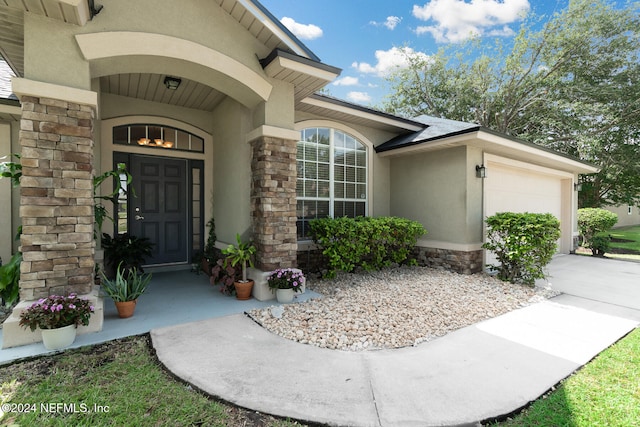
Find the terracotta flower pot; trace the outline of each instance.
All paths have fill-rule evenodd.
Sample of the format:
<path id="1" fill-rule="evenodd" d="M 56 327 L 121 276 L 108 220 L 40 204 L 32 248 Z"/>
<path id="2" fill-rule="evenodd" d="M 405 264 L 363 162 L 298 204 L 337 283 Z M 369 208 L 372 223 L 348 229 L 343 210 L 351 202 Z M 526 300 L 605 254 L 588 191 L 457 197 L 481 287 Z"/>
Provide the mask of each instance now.
<path id="1" fill-rule="evenodd" d="M 128 318 L 133 316 L 137 302 L 137 300 L 132 300 L 134 301 L 115 302 L 116 307 L 120 318 Z"/>
<path id="2" fill-rule="evenodd" d="M 247 300 L 251 298 L 251 294 L 254 283 L 253 279 L 246 282 L 233 282 L 236 290 L 236 298 L 239 300 Z"/>

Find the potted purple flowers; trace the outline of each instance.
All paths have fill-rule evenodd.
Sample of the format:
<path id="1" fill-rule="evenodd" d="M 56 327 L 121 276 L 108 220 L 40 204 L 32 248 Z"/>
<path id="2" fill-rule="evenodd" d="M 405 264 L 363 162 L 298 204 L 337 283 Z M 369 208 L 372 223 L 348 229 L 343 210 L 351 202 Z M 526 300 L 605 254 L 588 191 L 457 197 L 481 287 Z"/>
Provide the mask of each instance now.
<path id="1" fill-rule="evenodd" d="M 288 303 L 292 302 L 296 292 L 301 292 L 305 281 L 305 278 L 301 271 L 297 269 L 288 268 L 284 269 L 277 269 L 271 273 L 267 279 L 268 286 L 276 295 L 278 302 L 283 303 Z"/>
<path id="2" fill-rule="evenodd" d="M 94 308 L 88 300 L 77 297 L 77 295 L 72 293 L 68 296 L 51 295 L 34 303 L 21 313 L 19 324 L 24 327 L 29 327 L 33 332 L 39 327 L 42 331 L 43 343 L 47 349 L 60 349 L 71 345 L 75 339 L 77 325 L 87 326 Z"/>

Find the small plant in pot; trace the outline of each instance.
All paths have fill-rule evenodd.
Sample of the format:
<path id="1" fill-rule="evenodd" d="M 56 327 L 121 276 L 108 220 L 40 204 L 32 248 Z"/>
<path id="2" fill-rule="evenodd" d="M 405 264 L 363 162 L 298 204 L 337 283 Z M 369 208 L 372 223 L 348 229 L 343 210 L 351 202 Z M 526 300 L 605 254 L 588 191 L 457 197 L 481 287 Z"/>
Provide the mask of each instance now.
<path id="1" fill-rule="evenodd" d="M 278 302 L 287 303 L 292 301 L 296 292 L 302 292 L 302 288 L 306 279 L 300 270 L 289 268 L 284 269 L 277 269 L 270 274 L 267 279 L 267 283 L 272 292 L 275 292 Z"/>
<path id="2" fill-rule="evenodd" d="M 229 296 L 235 295 L 236 292 L 235 287 L 235 282 L 242 280 L 242 273 L 241 269 L 233 266 L 228 258 L 219 258 L 213 266 L 211 271 L 210 282 L 213 285 L 220 284 L 220 292 Z"/>
<path id="3" fill-rule="evenodd" d="M 102 290 L 108 297 L 112 298 L 118 311 L 119 317 L 123 318 L 127 318 L 133 315 L 138 299 L 146 290 L 152 276 L 151 273 L 143 273 L 132 267 L 125 269 L 122 262 L 117 266 L 116 274 L 114 279 L 108 279 L 103 273 L 102 282 Z"/>
<path id="4" fill-rule="evenodd" d="M 256 247 L 251 243 L 242 243 L 239 233 L 236 236 L 237 246 L 231 245 L 222 251 L 227 257 L 226 262 L 230 262 L 232 267 L 240 264 L 242 268 L 242 280 L 234 282 L 234 284 L 236 291 L 236 298 L 240 300 L 246 300 L 251 298 L 251 292 L 255 281 L 247 279 L 247 263 L 253 268 L 253 256 L 256 252 Z"/>

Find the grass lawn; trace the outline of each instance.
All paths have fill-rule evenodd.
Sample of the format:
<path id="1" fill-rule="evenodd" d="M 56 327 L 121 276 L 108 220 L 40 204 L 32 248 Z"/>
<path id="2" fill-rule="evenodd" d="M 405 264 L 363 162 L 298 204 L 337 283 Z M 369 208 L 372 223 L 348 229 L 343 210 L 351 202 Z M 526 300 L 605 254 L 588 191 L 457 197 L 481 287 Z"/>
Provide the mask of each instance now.
<path id="1" fill-rule="evenodd" d="M 625 227 L 617 229 L 613 229 L 606 233 L 612 237 L 611 247 L 616 248 L 636 251 L 640 252 L 640 226 L 632 226 L 630 227 Z M 617 240 L 627 240 L 622 242 Z"/>
<path id="2" fill-rule="evenodd" d="M 625 338 L 602 353 L 578 372 L 567 379 L 554 391 L 533 403 L 531 407 L 513 419 L 497 425 L 504 426 L 555 426 L 578 427 L 605 426 L 640 426 L 640 329 L 636 329 Z"/>
<path id="3" fill-rule="evenodd" d="M 215 401 L 172 377 L 160 367 L 149 344 L 149 336 L 138 336 L 110 342 L 105 344 L 68 351 L 58 355 L 45 357 L 0 367 L 0 401 L 3 405 L 2 410 L 6 409 L 4 404 L 15 404 L 13 409 L 22 412 L 0 413 L 0 425 L 41 426 L 163 426 L 258 426 L 271 427 L 300 425 Z"/>

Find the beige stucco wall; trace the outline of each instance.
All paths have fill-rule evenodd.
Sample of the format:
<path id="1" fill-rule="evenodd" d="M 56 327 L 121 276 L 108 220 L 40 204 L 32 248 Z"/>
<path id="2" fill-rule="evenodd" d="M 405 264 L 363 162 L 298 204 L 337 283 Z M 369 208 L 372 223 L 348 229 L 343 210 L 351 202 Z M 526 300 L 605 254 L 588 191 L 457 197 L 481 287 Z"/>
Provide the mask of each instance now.
<path id="1" fill-rule="evenodd" d="M 222 243 L 235 243 L 235 237 L 236 233 L 246 236 L 251 231 L 250 204 L 251 178 L 251 161 L 252 153 L 250 144 L 246 140 L 245 134 L 252 130 L 252 117 L 250 111 L 228 97 L 216 110 L 212 121 L 213 127 L 213 192 L 205 195 L 207 204 L 213 199 L 213 213 L 216 223 L 216 230 L 218 241 Z"/>
<path id="2" fill-rule="evenodd" d="M 466 147 L 456 147 L 451 149 L 416 154 L 404 157 L 391 158 L 390 174 L 391 186 L 390 211 L 391 215 L 403 217 L 418 221 L 424 225 L 428 232 L 424 239 L 429 241 L 446 242 L 455 246 L 450 249 L 468 249 L 467 245 L 479 243 L 478 226 L 478 218 L 469 221 L 469 211 L 473 211 L 474 206 L 468 206 L 471 202 L 478 204 L 477 195 L 469 196 L 467 189 L 469 171 Z"/>
<path id="3" fill-rule="evenodd" d="M 613 206 L 608 206 L 604 208 L 618 215 L 618 221 L 615 226 L 616 228 L 621 227 L 640 225 L 640 206 L 630 206 L 631 213 L 629 213 L 629 205 L 622 205 L 617 207 Z"/>
<path id="4" fill-rule="evenodd" d="M 256 56 L 264 57 L 269 53 L 263 45 L 214 2 L 203 0 L 196 0 L 180 3 L 179 13 L 171 14 L 171 19 L 167 19 L 167 10 L 174 10 L 177 4 L 171 0 L 110 0 L 95 18 L 82 27 L 66 24 L 30 13 L 25 13 L 25 78 L 66 85 L 83 89 L 91 89 L 90 66 L 83 56 L 73 35 L 117 31 L 132 31 L 162 34 L 193 42 L 220 52 L 263 76 L 262 70 Z M 196 64 L 167 61 L 152 57 L 126 56 L 113 59 L 96 60 L 91 66 L 93 76 L 104 74 L 100 68 L 108 69 L 116 67 L 124 72 L 146 72 L 167 73 L 169 69 L 184 70 L 179 74 L 184 76 L 197 69 Z"/>
<path id="5" fill-rule="evenodd" d="M 0 181 L 0 200 L 3 200 L 0 204 L 0 256 L 5 263 L 9 261 L 12 253 L 11 228 L 12 230 L 12 192 L 10 179 L 2 178 Z M 11 127 L 9 123 L 0 123 L 0 162 L 9 161 L 11 152 Z"/>

